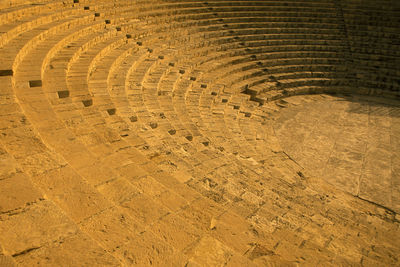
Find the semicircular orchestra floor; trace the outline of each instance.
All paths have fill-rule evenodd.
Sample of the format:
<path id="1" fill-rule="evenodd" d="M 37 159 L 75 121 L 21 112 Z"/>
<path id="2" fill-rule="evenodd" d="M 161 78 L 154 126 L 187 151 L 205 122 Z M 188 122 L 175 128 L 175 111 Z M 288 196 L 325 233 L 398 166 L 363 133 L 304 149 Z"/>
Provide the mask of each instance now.
<path id="1" fill-rule="evenodd" d="M 296 96 L 280 101 L 283 105 L 288 107 L 281 110 L 274 125 L 275 132 L 284 151 L 311 174 L 316 177 L 320 177 L 341 189 L 353 195 L 378 204 L 399 212 L 400 206 L 400 102 L 392 100 L 362 96 L 337 96 L 321 95 L 319 96 Z"/>

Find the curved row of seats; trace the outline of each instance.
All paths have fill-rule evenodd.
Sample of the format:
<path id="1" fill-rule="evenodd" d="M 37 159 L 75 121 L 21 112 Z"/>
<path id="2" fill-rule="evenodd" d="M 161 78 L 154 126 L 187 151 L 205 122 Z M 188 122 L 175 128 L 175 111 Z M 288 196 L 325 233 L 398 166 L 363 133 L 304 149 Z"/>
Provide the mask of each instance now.
<path id="1" fill-rule="evenodd" d="M 400 4 L 387 1 L 379 2 L 368 1 L 362 5 L 356 1 L 345 1 L 341 6 L 341 11 L 346 29 L 346 33 L 349 43 L 352 62 L 350 66 L 354 66 L 356 73 L 353 73 L 356 79 L 356 86 L 361 86 L 367 88 L 371 91 L 378 90 L 389 96 L 399 97 L 399 61 L 400 60 L 398 51 L 400 43 L 399 44 L 400 33 L 398 29 L 399 20 Z"/>
<path id="2" fill-rule="evenodd" d="M 7 260 L 23 265 L 40 264 L 59 264 L 75 257 L 76 263 L 108 265 L 159 265 L 184 266 L 190 263 L 204 265 L 263 265 L 269 261 L 279 264 L 296 263 L 317 264 L 321 262 L 335 264 L 378 263 L 396 264 L 397 259 L 389 256 L 398 253 L 397 241 L 390 239 L 395 231 L 395 214 L 353 198 L 318 181 L 315 186 L 302 178 L 301 169 L 281 151 L 267 122 L 268 113 L 257 105 L 297 91 L 310 92 L 317 87 L 349 86 L 346 45 L 342 40 L 344 32 L 336 15 L 337 7 L 334 2 L 310 0 L 301 2 L 251 1 L 95 1 L 50 1 L 35 5 L 25 2 L 2 11 L 4 30 L 0 51 L 5 60 L 1 62 L 3 110 L 1 132 L 2 158 L 13 163 L 14 169 L 2 168 L 1 184 L 21 184 L 21 190 L 36 192 L 14 202 L 16 191 L 5 191 L 4 199 L 13 201 L 2 209 L 0 246 Z M 369 218 L 384 226 L 373 231 L 369 229 Z M 372 238 L 380 250 L 372 248 L 361 250 L 369 245 Z M 33 232 L 17 228 L 30 223 Z M 45 213 L 44 219 L 28 216 Z M 24 16 L 24 11 L 31 12 L 32 16 Z M 16 235 L 9 234 L 12 225 Z"/>

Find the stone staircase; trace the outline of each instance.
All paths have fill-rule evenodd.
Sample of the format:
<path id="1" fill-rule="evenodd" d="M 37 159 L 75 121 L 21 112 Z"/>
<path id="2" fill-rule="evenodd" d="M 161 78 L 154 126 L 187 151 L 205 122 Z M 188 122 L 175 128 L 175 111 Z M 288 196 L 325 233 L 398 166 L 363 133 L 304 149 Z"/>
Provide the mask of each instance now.
<path id="1" fill-rule="evenodd" d="M 399 265 L 399 211 L 365 201 L 310 175 L 282 150 L 272 127 L 270 115 L 279 111 L 279 99 L 297 94 L 336 92 L 368 93 L 394 97 L 398 95 L 396 55 L 396 8 L 386 20 L 373 20 L 374 26 L 360 23 L 352 14 L 368 19 L 372 17 L 361 12 L 363 8 L 386 10 L 391 0 L 381 6 L 371 0 L 371 8 L 352 1 L 305 0 L 299 1 L 191 1 L 153 0 L 83 1 L 38 1 L 5 1 L 0 4 L 0 180 L 0 266 L 82 266 L 181 266 L 380 265 Z M 371 38 L 384 39 L 367 49 L 361 28 L 374 34 Z M 374 73 L 374 64 L 378 64 L 379 72 Z"/>

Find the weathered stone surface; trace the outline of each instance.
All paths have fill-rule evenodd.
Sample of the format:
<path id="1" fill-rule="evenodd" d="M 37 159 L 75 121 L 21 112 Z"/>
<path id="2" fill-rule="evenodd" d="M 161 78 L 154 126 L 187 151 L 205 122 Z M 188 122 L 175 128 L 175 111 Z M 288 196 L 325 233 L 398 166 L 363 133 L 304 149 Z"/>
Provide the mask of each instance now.
<path id="1" fill-rule="evenodd" d="M 17 266 L 16 263 L 12 257 L 8 256 L 0 255 L 0 265 L 6 267 L 13 267 Z"/>
<path id="2" fill-rule="evenodd" d="M 72 266 L 81 265 L 114 266 L 121 266 L 121 263 L 88 237 L 82 234 L 76 234 L 46 245 L 23 254 L 14 257 L 18 266 L 30 266 L 34 265 L 45 266 Z"/>
<path id="3" fill-rule="evenodd" d="M 332 1 L 317 0 L 297 1 L 224 1 L 116 0 L 112 1 L 2 0 L 0 6 L 0 266 L 304 266 L 398 266 L 400 262 L 400 151 L 400 75 L 399 12 L 396 0 Z"/>
<path id="4" fill-rule="evenodd" d="M 204 236 L 192 247 L 188 253 L 191 257 L 190 259 L 195 262 L 201 266 L 226 266 L 233 256 L 233 252 L 229 248 L 225 246 L 220 242 L 209 236 Z M 205 254 L 208 257 L 204 257 Z"/>
<path id="5" fill-rule="evenodd" d="M 30 205 L 15 214 L 2 214 L 0 218 L 0 230 L 2 234 L 0 237 L 0 242 L 3 244 L 7 244 L 3 251 L 9 255 L 19 254 L 25 251 L 39 248 L 48 243 L 65 238 L 66 237 L 75 234 L 78 230 L 71 220 L 62 213 L 62 211 L 49 201 L 45 200 Z"/>
<path id="6" fill-rule="evenodd" d="M 79 222 L 110 207 L 110 203 L 106 201 L 105 197 L 87 183 L 71 168 L 67 166 L 59 169 L 52 170 L 43 174 L 33 177 L 32 179 L 42 191 L 60 207 L 65 211 L 68 216 L 72 218 L 75 222 Z M 83 206 L 82 203 L 86 203 Z"/>
<path id="7" fill-rule="evenodd" d="M 396 137 L 391 130 L 398 128 L 398 123 L 388 114 L 395 114 L 399 108 L 396 103 L 390 104 L 381 103 L 378 99 L 362 97 L 347 98 L 331 97 L 325 100 L 316 102 L 306 102 L 283 110 L 275 125 L 275 130 L 281 141 L 281 145 L 286 152 L 295 159 L 298 164 L 311 171 L 314 176 L 320 176 L 339 188 L 368 201 L 379 204 L 397 212 L 398 196 L 396 186 L 399 174 L 392 159 L 397 157 L 400 145 L 392 140 Z"/>
<path id="8" fill-rule="evenodd" d="M 17 209 L 43 199 L 43 195 L 33 185 L 27 176 L 21 173 L 18 173 L 6 179 L 0 181 L 0 213 L 8 212 L 12 212 Z"/>

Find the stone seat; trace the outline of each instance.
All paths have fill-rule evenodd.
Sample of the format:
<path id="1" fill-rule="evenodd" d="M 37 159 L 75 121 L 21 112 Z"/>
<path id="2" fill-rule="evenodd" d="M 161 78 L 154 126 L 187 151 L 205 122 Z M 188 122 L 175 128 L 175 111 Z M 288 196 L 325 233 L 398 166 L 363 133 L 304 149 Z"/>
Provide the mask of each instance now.
<path id="1" fill-rule="evenodd" d="M 47 1 L 38 5 L 32 4 L 32 1 L 11 1 L 13 2 L 8 1 L 8 6 L 1 6 L 2 9 L 0 11 L 1 24 L 10 23 L 10 22 L 22 19 L 27 14 L 40 14 L 45 13 L 48 9 L 64 7 L 62 1 Z M 1 5 L 7 5 L 7 1 L 3 1 Z"/>
<path id="2" fill-rule="evenodd" d="M 83 21 L 88 21 L 90 17 L 78 16 L 80 17 L 71 17 L 54 22 L 43 25 L 41 28 L 34 29 L 18 36 L 18 37 L 11 40 L 6 45 L 1 48 L 2 53 L 6 53 L 7 55 L 1 63 L 1 69 L 12 69 L 12 67 L 19 63 L 19 58 L 23 56 L 26 52 L 27 47 L 35 45 L 39 40 L 51 32 L 57 32 L 74 23 L 79 24 L 83 23 Z"/>
<path id="3" fill-rule="evenodd" d="M 59 239 L 59 233 L 68 238 L 64 242 L 67 246 L 71 237 L 75 245 L 89 246 L 91 250 L 99 250 L 98 246 L 85 232 L 78 228 L 74 222 L 80 221 L 87 216 L 91 216 L 95 210 L 104 209 L 108 208 L 107 202 L 100 196 L 96 195 L 95 190 L 88 185 L 85 181 L 82 181 L 80 176 L 73 171 L 63 159 L 48 149 L 46 145 L 42 143 L 42 138 L 35 134 L 28 119 L 24 119 L 12 128 L 3 129 L 3 136 L 18 129 L 19 134 L 12 134 L 8 137 L 9 141 L 3 138 L 2 141 L 7 141 L 6 149 L 12 148 L 12 155 L 15 159 L 19 167 L 21 175 L 18 175 L 26 181 L 17 184 L 23 185 L 30 193 L 24 197 L 33 197 L 37 199 L 27 200 L 20 199 L 20 201 L 30 202 L 27 213 L 34 212 L 44 218 L 57 218 L 58 224 L 47 219 L 44 224 L 33 216 L 29 216 L 31 217 L 35 226 L 27 232 L 22 229 L 17 230 L 19 240 L 22 237 L 32 241 L 22 243 L 19 247 L 15 247 L 7 253 L 16 254 L 37 245 L 41 252 L 47 251 L 53 254 L 53 258 L 60 257 L 58 248 L 53 246 L 51 241 Z M 38 189 L 46 194 L 46 198 L 60 192 L 71 190 L 72 185 L 76 190 L 90 194 L 93 202 L 87 205 L 82 214 L 73 207 L 83 199 L 74 191 L 69 191 L 69 198 L 61 199 L 56 203 L 63 207 L 63 211 L 40 195 Z M 56 182 L 52 179 L 46 179 L 46 173 L 51 172 L 64 172 L 68 172 L 68 179 Z M 118 262 L 111 255 L 101 250 L 96 261 L 109 264 Z M 27 223 L 26 213 L 22 213 L 11 220 L 3 220 L 2 227 L 12 224 L 14 220 L 25 220 Z M 44 235 L 43 229 L 50 226 L 53 229 L 60 229 L 58 234 L 53 230 Z M 17 263 L 31 262 L 31 258 L 19 257 Z M 74 256 L 83 257 L 87 256 L 84 251 L 76 251 Z M 64 224 L 69 230 L 62 229 L 58 228 L 61 218 Z M 41 238 L 34 238 L 36 232 L 42 232 Z M 20 147 L 21 142 L 25 143 L 31 143 L 30 149 L 25 145 Z M 40 165 L 31 164 L 36 161 L 44 163 Z M 7 197 L 12 197 L 13 192 L 9 192 Z M 35 189 L 29 189 L 30 185 L 35 185 Z M 46 236 L 49 240 L 42 239 Z M 22 113 L 19 109 L 16 113 Z M 33 145 L 37 148 L 32 150 Z M 8 242 L 13 241 L 8 238 Z M 77 238 L 81 239 L 78 243 Z"/>
<path id="4" fill-rule="evenodd" d="M 85 173 L 85 170 L 80 169 L 79 172 L 81 173 Z M 22 67 L 24 62 L 23 62 L 18 66 L 21 67 Z M 65 158 L 70 159 L 67 155 L 63 153 L 62 154 L 68 157 Z M 46 141 L 48 141 L 50 140 L 46 138 Z M 53 143 L 52 143 L 53 145 L 55 144 Z M 81 152 L 83 152 L 82 149 Z M 86 177 L 88 176 L 83 176 Z M 59 135 L 58 137 L 60 137 Z M 62 152 L 61 150 L 60 152 Z"/>
<path id="5" fill-rule="evenodd" d="M 62 9 L 62 5 L 53 5 L 42 11 L 33 10 L 31 16 L 25 14 L 23 18 L 15 18 L 15 20 L 10 20 L 7 24 L 5 19 L 0 21 L 5 22 L 0 26 L 0 30 L 2 33 L 0 37 L 0 42 L 1 46 L 5 45 L 9 41 L 25 31 L 27 31 L 40 26 L 46 23 L 52 22 L 60 18 L 61 13 L 72 15 L 82 13 L 72 8 L 70 9 Z M 25 12 L 29 14 L 29 10 Z M 57 16 L 57 12 L 59 13 Z"/>
<path id="6" fill-rule="evenodd" d="M 104 101 L 107 99 L 106 93 L 108 93 L 104 91 L 101 93 L 97 93 L 95 92 L 99 89 L 97 86 L 96 91 L 91 91 L 95 94 L 98 94 L 101 99 L 102 97 L 101 101 L 103 101 L 104 103 L 108 102 L 109 104 L 107 105 L 112 105 L 111 100 L 109 100 L 105 102 Z M 158 127 L 159 125 L 161 129 L 162 128 L 164 127 L 161 126 L 166 126 L 162 124 L 160 120 L 157 124 L 153 121 L 155 121 L 154 119 L 151 123 L 150 121 L 150 126 L 155 125 L 151 128 L 153 128 L 155 132 L 156 131 L 160 128 Z M 147 87 L 149 85 L 145 85 L 145 82 L 143 82 L 143 88 Z M 96 72 L 93 74 L 93 78 L 95 76 Z M 144 90 L 144 95 L 146 95 L 146 93 Z M 157 112 L 153 110 L 152 110 L 151 112 Z M 141 119 L 141 116 L 139 116 L 139 119 Z M 164 128 L 165 134 L 166 132 L 166 130 Z M 145 103 L 144 103 L 142 104 L 147 104 Z M 159 111 L 158 113 L 160 113 Z M 168 127 L 167 125 L 166 127 Z"/>
<path id="7" fill-rule="evenodd" d="M 277 123 L 290 119 L 280 115 L 294 107 L 331 98 L 323 93 L 347 94 L 372 94 L 394 98 L 398 92 L 396 54 L 389 51 L 397 48 L 396 9 L 389 13 L 390 0 L 379 4 L 371 0 L 362 5 L 355 1 L 304 0 L 300 1 L 258 1 L 140 0 L 96 1 L 84 0 L 50 1 L 7 0 L 0 3 L 0 23 L 5 31 L 0 72 L 0 266 L 4 261 L 24 265 L 90 265 L 223 266 L 314 265 L 396 265 L 398 250 L 398 216 L 395 211 L 368 201 L 348 193 L 313 175 L 286 152 L 275 130 Z M 395 183 L 392 195 L 385 196 L 397 211 L 398 201 Z M 388 123 L 377 116 L 372 122 L 384 126 Z M 13 189 L 28 193 L 16 197 Z M 387 17 L 379 19 L 382 10 L 387 10 Z M 58 11 L 50 18 L 49 11 Z"/>

